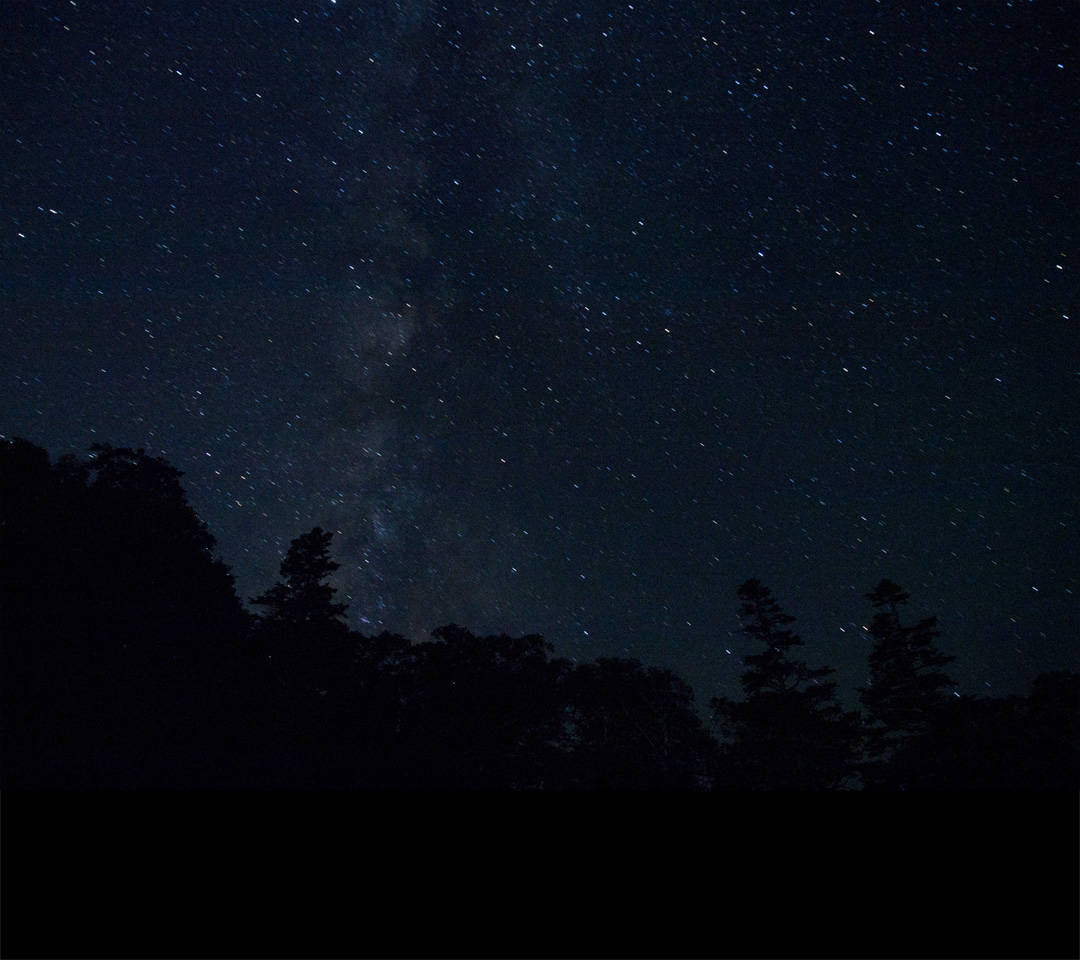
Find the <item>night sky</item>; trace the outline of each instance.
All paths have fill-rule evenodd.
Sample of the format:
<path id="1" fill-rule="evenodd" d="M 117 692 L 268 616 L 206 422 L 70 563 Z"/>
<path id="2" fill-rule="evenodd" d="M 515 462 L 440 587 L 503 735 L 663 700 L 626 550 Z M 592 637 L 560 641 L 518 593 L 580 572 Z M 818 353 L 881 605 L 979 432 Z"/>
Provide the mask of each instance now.
<path id="1" fill-rule="evenodd" d="M 887 576 L 913 595 L 907 617 L 937 614 L 959 693 L 1023 692 L 1040 671 L 1080 667 L 1078 632 L 1077 427 L 1078 4 L 1047 2 L 816 2 L 456 3 L 0 4 L 0 434 L 81 456 L 94 441 L 142 448 L 175 464 L 245 598 L 269 588 L 291 539 L 319 524 L 335 532 L 336 582 L 354 628 L 420 638 L 450 621 L 479 632 L 540 632 L 566 657 L 628 656 L 676 669 L 704 699 L 736 688 L 748 642 L 738 634 L 737 585 L 756 576 L 797 619 L 809 662 L 836 666 L 844 692 L 865 681 L 871 587 Z"/>

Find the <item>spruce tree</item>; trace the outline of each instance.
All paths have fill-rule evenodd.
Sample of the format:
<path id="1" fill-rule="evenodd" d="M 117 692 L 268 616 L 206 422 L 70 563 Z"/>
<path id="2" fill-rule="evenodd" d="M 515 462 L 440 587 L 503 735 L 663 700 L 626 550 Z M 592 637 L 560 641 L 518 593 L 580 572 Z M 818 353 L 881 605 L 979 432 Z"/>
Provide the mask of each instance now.
<path id="1" fill-rule="evenodd" d="M 348 628 L 343 618 L 347 605 L 333 600 L 336 589 L 325 580 L 341 566 L 330 558 L 329 548 L 333 533 L 316 528 L 294 539 L 280 567 L 281 579 L 251 603 L 267 608 L 256 630 L 260 658 L 271 690 L 297 707 L 314 697 L 326 700 L 334 683 L 342 681 L 351 658 Z"/>
<path id="2" fill-rule="evenodd" d="M 876 611 L 869 630 L 874 642 L 869 659 L 869 684 L 859 691 L 861 704 L 866 708 L 867 753 L 870 764 L 869 782 L 883 786 L 893 779 L 885 775 L 886 767 L 895 757 L 897 750 L 914 738 L 925 734 L 940 716 L 946 701 L 943 691 L 955 684 L 942 669 L 956 658 L 940 652 L 933 642 L 940 634 L 935 617 L 928 617 L 908 626 L 901 623 L 899 608 L 907 604 L 910 595 L 893 582 L 883 578 L 867 596 Z"/>
<path id="3" fill-rule="evenodd" d="M 316 526 L 309 532 L 293 540 L 280 568 L 281 580 L 260 596 L 252 599 L 252 603 L 266 607 L 268 611 L 264 619 L 277 625 L 290 628 L 327 629 L 336 632 L 345 625 L 342 618 L 348 605 L 332 601 L 337 590 L 324 581 L 341 566 L 330 559 L 329 547 L 333 534 Z"/>
<path id="4" fill-rule="evenodd" d="M 855 715 L 843 711 L 836 697 L 836 684 L 829 678 L 836 672 L 828 666 L 812 668 L 792 655 L 804 641 L 790 628 L 796 619 L 783 611 L 769 589 L 756 579 L 745 582 L 739 589 L 743 633 L 764 645 L 764 651 L 744 657 L 745 670 L 740 679 L 746 698 L 738 703 L 725 698 L 713 698 L 713 713 L 725 738 L 726 778 L 722 771 L 719 785 L 742 789 L 782 789 L 795 790 L 834 789 L 853 784 L 855 731 Z"/>

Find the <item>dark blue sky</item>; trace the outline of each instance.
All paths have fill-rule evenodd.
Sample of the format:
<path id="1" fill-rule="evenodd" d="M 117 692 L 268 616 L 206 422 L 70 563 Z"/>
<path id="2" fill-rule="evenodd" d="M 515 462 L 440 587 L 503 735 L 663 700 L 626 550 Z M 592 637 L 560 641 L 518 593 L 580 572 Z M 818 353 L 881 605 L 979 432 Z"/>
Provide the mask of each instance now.
<path id="1" fill-rule="evenodd" d="M 246 597 L 268 588 L 290 539 L 318 524 L 334 531 L 341 595 L 361 630 L 395 629 L 417 638 L 451 620 L 478 631 L 541 632 L 566 656 L 624 655 L 676 668 L 704 699 L 733 687 L 747 643 L 737 635 L 737 585 L 757 576 L 798 620 L 810 662 L 833 664 L 848 688 L 864 680 L 870 607 L 862 596 L 886 576 L 912 594 L 911 616 L 937 614 L 961 692 L 1021 691 L 1043 669 L 1077 667 L 1077 66 L 1074 5 L 1061 3 L 593 4 L 349 4 L 6 4 L 0 7 L 0 320 L 4 335 L 0 434 L 25 437 L 60 455 L 100 442 L 143 447 L 175 463 Z"/>

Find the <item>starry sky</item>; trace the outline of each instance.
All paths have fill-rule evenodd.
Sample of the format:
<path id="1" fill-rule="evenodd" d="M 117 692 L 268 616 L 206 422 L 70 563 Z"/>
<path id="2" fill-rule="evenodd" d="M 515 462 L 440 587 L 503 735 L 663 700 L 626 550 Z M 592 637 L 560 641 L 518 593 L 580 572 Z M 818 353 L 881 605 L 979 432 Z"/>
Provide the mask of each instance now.
<path id="1" fill-rule="evenodd" d="M 291 539 L 317 525 L 335 531 L 336 582 L 354 628 L 422 637 L 448 621 L 482 632 L 540 632 L 566 657 L 629 656 L 677 670 L 703 699 L 736 690 L 747 641 L 738 634 L 737 585 L 757 576 L 798 620 L 806 660 L 834 665 L 845 688 L 865 682 L 870 607 L 863 595 L 885 576 L 913 594 L 908 616 L 937 615 L 960 693 L 1022 692 L 1040 671 L 1078 667 L 1077 398 L 1077 2 L 772 2 L 490 2 L 90 3 L 0 4 L 0 435 L 26 437 L 57 456 L 102 442 L 143 448 L 174 463 L 245 597 L 269 588 Z"/>

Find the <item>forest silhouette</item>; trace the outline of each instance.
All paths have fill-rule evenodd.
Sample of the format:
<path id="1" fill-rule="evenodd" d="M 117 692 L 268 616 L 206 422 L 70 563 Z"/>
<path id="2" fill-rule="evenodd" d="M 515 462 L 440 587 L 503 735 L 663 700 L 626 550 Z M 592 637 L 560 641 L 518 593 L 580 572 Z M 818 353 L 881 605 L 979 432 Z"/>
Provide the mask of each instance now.
<path id="1" fill-rule="evenodd" d="M 803 641 L 766 585 L 749 579 L 738 590 L 743 631 L 758 647 L 744 662 L 741 699 L 713 698 L 710 723 L 696 710 L 692 688 L 672 671 L 619 657 L 581 664 L 557 657 L 542 636 L 478 636 L 455 623 L 440 627 L 423 643 L 385 632 L 372 637 L 349 629 L 333 586 L 332 534 L 317 527 L 293 541 L 274 583 L 245 609 L 227 566 L 213 556 L 214 538 L 187 501 L 178 468 L 143 451 L 95 444 L 85 459 L 69 455 L 51 462 L 47 451 L 24 439 L 0 440 L 0 783 L 2 789 L 87 790 L 1041 790 L 1080 790 L 1080 674 L 1060 670 L 1036 678 L 1027 697 L 954 696 L 934 617 L 908 623 L 903 610 L 910 596 L 886 579 L 867 591 L 873 646 L 858 711 L 842 708 L 830 666 L 812 667 L 798 657 Z"/>

